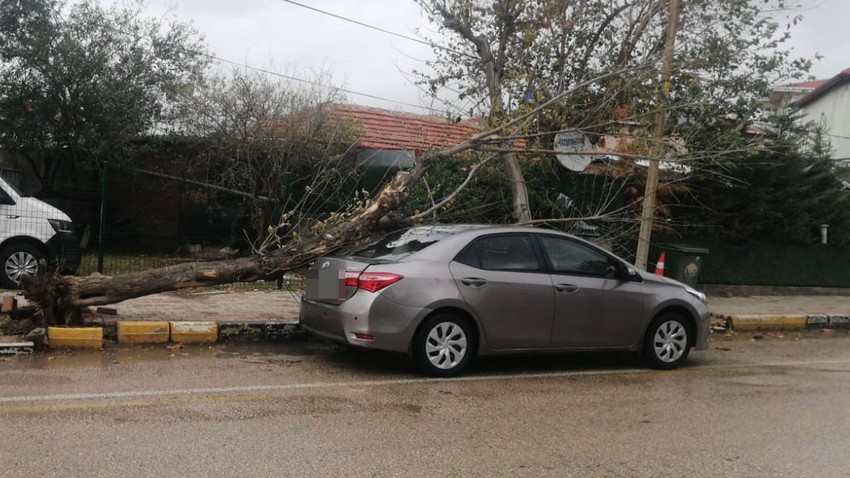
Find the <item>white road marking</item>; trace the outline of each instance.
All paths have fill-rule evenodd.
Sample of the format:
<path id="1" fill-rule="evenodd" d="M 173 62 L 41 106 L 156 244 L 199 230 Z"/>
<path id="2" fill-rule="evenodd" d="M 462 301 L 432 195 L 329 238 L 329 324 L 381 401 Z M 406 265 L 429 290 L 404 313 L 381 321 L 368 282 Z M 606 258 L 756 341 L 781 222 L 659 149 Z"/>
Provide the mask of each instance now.
<path id="1" fill-rule="evenodd" d="M 111 399 L 123 399 L 147 397 L 177 396 L 239 393 L 309 389 L 359 387 L 369 387 L 437 383 L 468 382 L 558 378 L 582 376 L 604 376 L 608 375 L 657 373 L 662 374 L 703 370 L 767 368 L 772 367 L 800 367 L 820 365 L 850 364 L 850 359 L 837 360 L 773 362 L 750 364 L 711 365 L 688 367 L 672 371 L 664 371 L 644 369 L 627 369 L 576 371 L 499 375 L 467 376 L 452 378 L 423 378 L 333 382 L 298 383 L 288 384 L 166 390 L 149 390 L 95 393 L 63 394 L 36 396 L 20 396 L 0 397 L 0 403 L 42 402 Z"/>

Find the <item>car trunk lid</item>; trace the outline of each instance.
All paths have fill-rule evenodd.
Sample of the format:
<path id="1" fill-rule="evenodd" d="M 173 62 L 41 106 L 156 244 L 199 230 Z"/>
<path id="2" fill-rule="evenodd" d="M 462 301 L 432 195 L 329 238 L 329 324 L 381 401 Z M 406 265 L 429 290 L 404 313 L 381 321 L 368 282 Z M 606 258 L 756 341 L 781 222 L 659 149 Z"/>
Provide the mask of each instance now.
<path id="1" fill-rule="evenodd" d="M 391 263 L 395 261 L 349 256 L 345 257 L 322 257 L 316 260 L 307 273 L 307 278 L 305 286 L 305 298 L 318 302 L 330 304 L 340 304 L 352 297 L 358 289 L 356 280 L 370 265 Z"/>

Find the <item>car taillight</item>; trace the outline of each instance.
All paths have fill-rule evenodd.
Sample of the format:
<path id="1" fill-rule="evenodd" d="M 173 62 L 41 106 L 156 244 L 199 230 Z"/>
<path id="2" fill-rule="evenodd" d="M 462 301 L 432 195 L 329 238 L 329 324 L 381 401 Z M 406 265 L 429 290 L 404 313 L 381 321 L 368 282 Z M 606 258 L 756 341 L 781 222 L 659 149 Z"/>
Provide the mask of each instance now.
<path id="1" fill-rule="evenodd" d="M 352 271 L 345 271 L 345 287 L 358 287 L 358 279 L 360 275 L 360 272 Z"/>
<path id="2" fill-rule="evenodd" d="M 365 272 L 361 273 L 355 272 L 346 272 L 345 277 L 345 287 L 354 287 L 371 292 L 376 292 L 404 278 L 399 274 L 376 272 Z"/>

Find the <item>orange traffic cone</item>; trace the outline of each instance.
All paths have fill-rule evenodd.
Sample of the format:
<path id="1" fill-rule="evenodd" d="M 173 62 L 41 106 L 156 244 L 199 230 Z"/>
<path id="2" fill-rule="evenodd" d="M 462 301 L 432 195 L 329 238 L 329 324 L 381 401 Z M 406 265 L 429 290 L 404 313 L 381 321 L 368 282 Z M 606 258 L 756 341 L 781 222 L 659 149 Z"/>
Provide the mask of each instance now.
<path id="1" fill-rule="evenodd" d="M 654 273 L 657 275 L 664 276 L 666 254 L 663 250 L 659 256 Z"/>

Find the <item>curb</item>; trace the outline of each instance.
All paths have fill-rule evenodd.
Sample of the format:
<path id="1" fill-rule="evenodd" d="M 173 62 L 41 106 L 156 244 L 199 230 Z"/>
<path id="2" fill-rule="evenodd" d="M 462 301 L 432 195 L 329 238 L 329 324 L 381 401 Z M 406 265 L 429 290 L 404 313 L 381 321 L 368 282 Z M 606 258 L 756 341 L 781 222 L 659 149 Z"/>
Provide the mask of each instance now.
<path id="1" fill-rule="evenodd" d="M 214 343 L 218 341 L 219 333 L 219 326 L 217 322 L 197 321 L 187 321 L 183 322 L 170 322 L 170 338 L 171 342 L 180 343 Z"/>
<path id="2" fill-rule="evenodd" d="M 305 335 L 299 323 L 262 321 L 250 322 L 175 321 L 118 321 L 111 324 L 81 328 L 49 327 L 49 346 L 53 348 L 100 348 L 103 342 L 98 342 L 96 347 L 91 340 L 95 335 L 116 340 L 120 344 L 200 343 L 280 342 L 300 338 Z M 70 341 L 64 338 L 69 336 L 77 339 Z"/>
<path id="3" fill-rule="evenodd" d="M 170 326 L 168 321 L 150 321 L 138 322 L 122 321 L 117 323 L 117 339 L 119 344 L 140 344 L 163 343 L 169 342 L 170 336 Z"/>
<path id="4" fill-rule="evenodd" d="M 850 328 L 850 315 L 804 314 L 785 315 L 769 314 L 754 314 L 750 315 L 742 315 L 720 316 L 726 320 L 728 329 L 745 331 L 796 330 L 835 328 L 841 328 L 846 329 Z"/>
<path id="5" fill-rule="evenodd" d="M 98 349 L 102 348 L 104 332 L 102 328 L 98 327 L 47 327 L 48 346 L 52 348 L 83 348 Z"/>
<path id="6" fill-rule="evenodd" d="M 13 343 L 0 343 L 0 356 L 5 355 L 30 355 L 33 353 L 35 346 L 33 342 L 17 342 Z"/>

